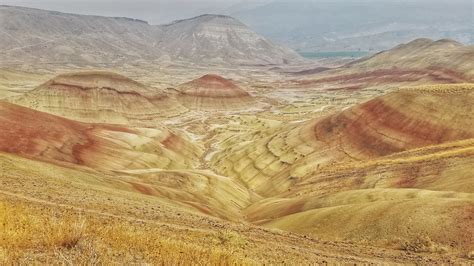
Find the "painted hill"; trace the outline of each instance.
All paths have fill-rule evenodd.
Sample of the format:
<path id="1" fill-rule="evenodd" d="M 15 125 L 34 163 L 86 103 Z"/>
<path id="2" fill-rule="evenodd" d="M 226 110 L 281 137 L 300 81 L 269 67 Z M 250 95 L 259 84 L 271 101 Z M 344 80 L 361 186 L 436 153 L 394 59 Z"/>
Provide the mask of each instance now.
<path id="1" fill-rule="evenodd" d="M 74 65 L 117 64 L 127 64 L 135 62 L 147 62 L 168 60 L 175 61 L 184 61 L 202 65 L 215 64 L 281 64 L 301 59 L 298 55 L 289 49 L 280 47 L 263 38 L 235 19 L 218 15 L 206 15 L 161 26 L 154 26 L 136 19 L 78 15 L 20 7 L 0 6 L 0 28 L 4 35 L 0 42 L 2 64 L 45 63 L 54 63 Z"/>
<path id="2" fill-rule="evenodd" d="M 474 247 L 470 237 L 464 232 L 472 232 L 472 218 L 474 182 L 472 181 L 474 132 L 471 127 L 473 116 L 474 86 L 470 84 L 455 84 L 405 88 L 371 100 L 343 111 L 295 125 L 289 125 L 273 129 L 274 133 L 258 138 L 259 133 L 227 139 L 221 150 L 211 160 L 212 167 L 219 173 L 237 178 L 264 197 L 245 209 L 244 213 L 250 221 L 264 226 L 286 230 L 324 239 L 335 239 L 369 243 L 373 245 L 403 249 L 413 251 L 442 252 L 453 250 L 466 253 Z"/>
<path id="3" fill-rule="evenodd" d="M 255 102 L 251 95 L 246 91 L 235 84 L 232 81 L 217 75 L 206 75 L 199 78 L 181 85 L 176 88 L 180 93 L 178 98 L 185 107 L 196 109 L 228 109 L 239 108 L 251 105 Z"/>
<path id="4" fill-rule="evenodd" d="M 313 86 L 323 85 L 327 87 L 351 87 L 360 88 L 374 86 L 394 85 L 398 86 L 403 85 L 417 85 L 443 83 L 453 83 L 474 82 L 474 45 L 463 45 L 457 42 L 445 39 L 435 41 L 428 39 L 418 39 L 409 43 L 400 45 L 392 49 L 379 53 L 375 55 L 352 62 L 342 67 L 331 70 L 324 71 L 320 73 L 307 75 L 305 79 L 296 81 L 299 85 Z"/>
<path id="5" fill-rule="evenodd" d="M 229 123 L 233 131 L 222 134 L 219 143 L 211 143 L 212 148 L 217 148 L 209 163 L 212 169 L 203 169 L 204 150 L 195 141 L 157 124 L 150 128 L 119 125 L 82 123 L 0 101 L 0 201 L 0 229 L 6 233 L 0 242 L 0 248 L 7 251 L 5 261 L 16 261 L 33 252 L 43 261 L 56 259 L 58 250 L 72 256 L 75 262 L 99 253 L 103 262 L 118 263 L 130 254 L 137 254 L 148 262 L 173 262 L 183 259 L 221 264 L 262 262 L 307 264 L 313 262 L 385 263 L 434 262 L 469 264 L 466 255 L 474 248 L 471 237 L 474 205 L 472 176 L 474 133 L 472 126 L 473 84 L 459 84 L 404 88 L 361 104 L 308 121 L 268 125 L 269 121 L 243 116 Z M 148 94 L 148 88 L 120 76 L 88 73 L 86 82 L 81 76 L 67 77 L 68 87 L 78 86 L 88 91 L 112 86 L 116 92 Z M 211 92 L 226 98 L 236 85 L 217 76 L 206 76 L 191 83 L 204 87 L 190 90 L 191 94 L 207 95 Z M 260 130 L 242 133 L 251 123 Z M 92 245 L 91 255 L 84 255 L 84 245 Z M 44 239 L 45 230 L 52 237 Z M 145 237 L 151 233 L 160 237 Z M 223 247 L 216 251 L 216 244 Z"/>
<path id="6" fill-rule="evenodd" d="M 349 64 L 350 67 L 368 69 L 385 69 L 389 68 L 414 69 L 450 70 L 461 76 L 470 77 L 474 77 L 474 46 L 464 45 L 455 41 L 447 39 L 443 39 L 435 41 L 428 39 L 418 39 L 408 43 L 400 45 L 390 50 L 384 51 L 366 59 L 360 60 L 354 63 Z"/>
<path id="7" fill-rule="evenodd" d="M 322 169 L 337 163 L 371 160 L 417 148 L 440 144 L 447 142 L 473 138 L 474 132 L 470 126 L 472 122 L 472 104 L 474 96 L 472 83 L 442 87 L 405 89 L 379 97 L 341 112 L 295 126 L 291 125 L 275 129 L 274 133 L 259 139 L 258 136 L 241 136 L 245 139 L 227 139 L 229 147 L 212 158 L 212 165 L 220 174 L 237 177 L 242 180 L 250 187 L 267 196 L 285 191 L 315 169 Z"/>
<path id="8" fill-rule="evenodd" d="M 1 101 L 0 106 L 0 130 L 2 138 L 0 140 L 0 151 L 11 153 L 26 157 L 58 164 L 70 164 L 89 167 L 97 169 L 112 170 L 151 168 L 173 169 L 194 166 L 201 152 L 200 148 L 178 135 L 163 127 L 149 128 L 135 128 L 123 126 L 115 126 L 103 124 L 87 124 L 32 110 L 27 108 Z"/>
<path id="9" fill-rule="evenodd" d="M 152 125 L 166 117 L 175 116 L 187 111 L 184 107 L 161 91 L 147 87 L 121 75 L 109 72 L 81 72 L 61 75 L 22 95 L 7 99 L 14 103 L 49 113 L 85 122 L 92 122 L 141 125 Z"/>

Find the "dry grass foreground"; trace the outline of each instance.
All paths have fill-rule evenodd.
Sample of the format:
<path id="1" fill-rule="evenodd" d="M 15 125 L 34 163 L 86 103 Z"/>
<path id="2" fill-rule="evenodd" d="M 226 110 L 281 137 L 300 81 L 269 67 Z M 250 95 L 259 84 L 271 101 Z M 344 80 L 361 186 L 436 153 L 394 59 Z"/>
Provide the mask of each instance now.
<path id="1" fill-rule="evenodd" d="M 193 264 L 236 265 L 277 264 L 344 263 L 414 263 L 430 264 L 435 262 L 454 263 L 467 263 L 465 259 L 445 253 L 416 253 L 344 242 L 333 242 L 277 230 L 261 228 L 245 222 L 231 223 L 202 214 L 177 202 L 141 194 L 125 186 L 120 187 L 120 180 L 98 173 L 67 168 L 0 153 L 0 229 L 3 233 L 0 238 L 0 263 L 5 264 L 130 264 L 169 264 L 176 265 Z"/>
<path id="2" fill-rule="evenodd" d="M 273 240 L 267 238 L 269 234 L 264 232 L 260 235 L 262 242 L 241 234 L 237 231 L 225 228 L 213 231 L 203 231 L 186 229 L 176 232 L 164 226 L 156 226 L 151 221 L 131 220 L 115 217 L 97 216 L 78 211 L 28 203 L 1 199 L 0 206 L 0 228 L 3 233 L 0 239 L 0 263 L 4 265 L 30 264 L 79 265 L 142 264 L 181 265 L 259 265 L 263 263 L 298 264 L 337 262 L 354 263 L 376 263 L 380 261 L 369 256 L 383 257 L 385 262 L 399 263 L 413 261 L 427 264 L 437 262 L 453 263 L 463 261 L 458 259 L 453 260 L 446 256 L 430 255 L 422 256 L 412 253 L 381 250 L 344 243 L 321 242 L 314 244 L 308 239 L 293 237 L 273 237 L 281 242 L 265 242 Z M 363 255 L 357 253 L 357 249 L 365 251 Z M 270 243 L 278 243 L 274 249 Z"/>
<path id="3" fill-rule="evenodd" d="M 34 263 L 80 265 L 117 264 L 126 261 L 130 263 L 157 262 L 165 264 L 173 264 L 186 261 L 200 264 L 233 265 L 237 263 L 251 263 L 251 261 L 225 250 L 226 241 L 237 246 L 246 242 L 237 235 L 230 232 L 215 236 L 216 246 L 205 247 L 192 241 L 175 240 L 169 237 L 160 237 L 163 233 L 158 230 L 141 225 L 113 219 L 106 220 L 84 214 L 67 211 L 44 208 L 32 207 L 28 204 L 0 202 L 0 228 L 3 233 L 0 239 L 0 264 L 29 264 Z M 192 232 L 188 232 L 186 237 L 193 238 Z M 222 242 L 222 247 L 217 247 L 218 242 Z"/>

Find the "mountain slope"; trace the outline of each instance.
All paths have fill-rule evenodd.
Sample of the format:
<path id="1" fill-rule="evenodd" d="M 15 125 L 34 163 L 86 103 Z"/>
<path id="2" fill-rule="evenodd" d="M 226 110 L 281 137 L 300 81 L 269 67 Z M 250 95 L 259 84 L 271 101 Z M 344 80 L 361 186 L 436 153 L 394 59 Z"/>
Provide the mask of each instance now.
<path id="1" fill-rule="evenodd" d="M 299 60 L 299 56 L 293 51 L 278 46 L 258 35 L 236 19 L 217 15 L 206 15 L 161 26 L 152 26 L 143 21 L 132 19 L 69 14 L 21 7 L 0 6 L 0 30 L 3 34 L 0 43 L 0 54 L 2 58 L 2 64 L 17 64 L 26 62 L 45 63 L 63 63 L 75 65 L 92 64 L 121 64 L 142 61 L 150 62 L 159 60 L 184 61 L 199 64 L 279 64 Z"/>
<path id="2" fill-rule="evenodd" d="M 277 46 L 254 32 L 237 20 L 231 17 L 218 15 L 204 15 L 190 19 L 177 21 L 161 27 L 166 36 L 166 41 L 160 43 L 164 50 L 170 51 L 172 57 L 187 59 L 197 62 L 222 63 L 228 60 L 241 64 L 252 62 L 259 64 L 282 64 L 297 59 L 299 56 L 294 52 L 289 49 Z"/>
<path id="3" fill-rule="evenodd" d="M 416 262 L 421 264 L 435 261 L 446 263 L 468 264 L 466 259 L 426 253 L 417 253 L 364 246 L 356 244 L 322 241 L 295 234 L 253 226 L 247 223 L 232 223 L 197 212 L 188 206 L 153 195 L 142 194 L 127 182 L 139 182 L 136 177 L 120 175 L 81 171 L 18 157 L 10 154 L 0 153 L 0 168 L 7 171 L 0 171 L 0 230 L 3 234 L 0 243 L 0 259 L 7 264 L 14 264 L 19 261 L 30 260 L 33 254 L 35 261 L 62 264 L 66 255 L 67 260 L 80 265 L 99 261 L 105 264 L 137 263 L 170 264 L 185 261 L 203 264 L 229 265 L 234 264 L 273 264 L 350 263 L 354 264 L 385 263 L 403 264 Z"/>
<path id="4" fill-rule="evenodd" d="M 372 56 L 360 59 L 334 69 L 321 71 L 320 73 L 314 74 L 308 71 L 309 74 L 303 74 L 304 79 L 293 81 L 297 84 L 307 86 L 342 87 L 348 87 L 363 88 L 375 86 L 393 85 L 400 86 L 401 84 L 412 85 L 434 84 L 441 83 L 457 83 L 474 82 L 474 45 L 464 45 L 452 40 L 444 39 L 435 41 L 428 39 L 417 39 L 411 42 L 399 45 L 389 50 L 381 52 Z"/>
<path id="5" fill-rule="evenodd" d="M 474 207 L 474 181 L 472 177 L 474 158 L 474 139 L 451 142 L 408 151 L 374 160 L 350 163 L 340 163 L 321 169 L 316 169 L 305 177 L 305 180 L 277 198 L 271 198 L 258 202 L 245 210 L 250 220 L 270 227 L 332 239 L 349 239 L 384 246 L 389 246 L 414 251 L 442 252 L 453 249 L 467 253 L 473 248 L 472 235 L 472 211 Z"/>
<path id="6" fill-rule="evenodd" d="M 273 128 L 264 134 L 260 132 L 232 137 L 220 143 L 222 149 L 211 158 L 211 167 L 221 174 L 236 178 L 264 197 L 243 210 L 248 221 L 271 228 L 277 228 L 324 239 L 334 239 L 352 241 L 419 252 L 460 252 L 465 255 L 474 247 L 472 242 L 474 197 L 473 161 L 474 149 L 474 132 L 472 128 L 474 92 L 472 83 L 404 88 L 341 111 L 308 121 Z"/>
<path id="7" fill-rule="evenodd" d="M 350 67 L 367 70 L 368 69 L 386 69 L 390 68 L 411 69 L 444 69 L 453 71 L 461 76 L 474 77 L 474 45 L 464 45 L 455 41 L 447 39 L 443 39 L 435 41 L 428 39 L 417 39 L 408 43 L 399 45 L 389 50 L 381 52 L 369 58 L 359 60 L 348 65 Z"/>
<path id="8" fill-rule="evenodd" d="M 68 64 L 101 63 L 111 63 L 130 60 L 136 60 L 146 56 L 156 58 L 161 55 L 161 51 L 153 46 L 163 35 L 158 27 L 153 27 L 142 21 L 124 18 L 112 18 L 71 14 L 20 7 L 0 6 L 0 29 L 3 33 L 0 45 L 2 63 L 15 62 L 21 58 L 30 62 L 43 63 L 50 63 L 55 62 Z"/>

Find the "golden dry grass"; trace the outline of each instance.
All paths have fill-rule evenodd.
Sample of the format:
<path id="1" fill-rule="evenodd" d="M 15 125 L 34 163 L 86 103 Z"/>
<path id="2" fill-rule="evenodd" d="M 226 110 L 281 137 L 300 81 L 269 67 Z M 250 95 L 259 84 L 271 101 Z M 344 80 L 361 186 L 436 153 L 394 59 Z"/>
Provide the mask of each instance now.
<path id="1" fill-rule="evenodd" d="M 461 83 L 457 84 L 436 84 L 424 85 L 416 86 L 402 87 L 401 90 L 412 91 L 412 92 L 431 93 L 468 93 L 473 91 L 474 89 L 474 84 L 472 83 Z"/>
<path id="2" fill-rule="evenodd" d="M 185 208 L 177 202 L 155 196 L 143 195 L 101 173 L 88 172 L 83 169 L 70 169 L 4 154 L 0 158 L 0 223 L 0 231 L 5 233 L 0 240 L 1 259 L 4 264 L 92 264 L 98 262 L 104 264 L 198 264 L 228 265 L 243 264 L 301 264 L 332 262 L 370 263 L 379 262 L 425 262 L 434 260 L 447 261 L 461 259 L 455 257 L 426 254 L 414 254 L 375 247 L 317 240 L 306 236 L 290 234 L 279 230 L 270 230 L 254 226 L 245 222 L 231 223 L 203 215 L 189 207 Z M 126 176 L 117 176 L 120 181 Z"/>
<path id="3" fill-rule="evenodd" d="M 37 209 L 31 208 L 24 204 L 0 202 L 0 230 L 2 234 L 0 241 L 0 263 L 7 264 L 42 262 L 50 264 L 87 265 L 101 264 L 110 265 L 124 262 L 179 265 L 189 262 L 197 265 L 208 264 L 221 265 L 252 264 L 251 260 L 232 254 L 232 248 L 226 250 L 225 247 L 232 246 L 239 248 L 246 244 L 244 239 L 232 232 L 223 231 L 215 236 L 214 240 L 219 246 L 208 248 L 202 246 L 196 241 L 184 242 L 160 236 L 160 231 L 149 227 L 118 220 L 100 220 L 89 215 L 72 212 L 49 209 L 45 212 L 39 214 Z M 193 237 L 190 233 L 189 240 Z"/>

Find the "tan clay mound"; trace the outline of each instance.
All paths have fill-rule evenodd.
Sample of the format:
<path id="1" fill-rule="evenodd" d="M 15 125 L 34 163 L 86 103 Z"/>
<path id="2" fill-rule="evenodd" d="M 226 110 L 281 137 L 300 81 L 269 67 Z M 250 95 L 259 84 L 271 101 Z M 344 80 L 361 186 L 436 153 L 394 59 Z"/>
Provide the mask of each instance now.
<path id="1" fill-rule="evenodd" d="M 181 85 L 177 88 L 180 93 L 179 98 L 184 106 L 199 109 L 218 109 L 237 108 L 249 105 L 254 102 L 254 100 L 249 93 L 232 82 L 232 81 L 217 75 L 205 75 L 195 80 Z"/>
<path id="2" fill-rule="evenodd" d="M 253 189 L 264 195 L 271 195 L 285 191 L 310 173 L 337 163 L 346 163 L 370 160 L 413 149 L 454 141 L 473 138 L 474 132 L 472 125 L 474 94 L 474 86 L 467 84 L 462 85 L 442 85 L 438 88 L 433 87 L 405 89 L 374 99 L 341 112 L 300 124 L 280 127 L 273 135 L 249 142 L 245 139 L 232 141 L 233 145 L 229 146 L 225 151 L 217 153 L 212 159 L 212 166 L 221 174 L 240 178 Z"/>
<path id="3" fill-rule="evenodd" d="M 0 151 L 16 154 L 26 157 L 60 164 L 67 163 L 86 166 L 98 169 L 130 169 L 151 167 L 168 169 L 188 167 L 193 167 L 201 152 L 200 148 L 165 128 L 155 129 L 134 128 L 101 124 L 86 124 L 51 115 L 1 101 L 0 110 Z"/>
<path id="4" fill-rule="evenodd" d="M 392 154 L 414 148 L 443 143 L 449 141 L 460 140 L 474 137 L 474 130 L 469 126 L 472 122 L 474 95 L 474 87 L 469 85 L 464 88 L 456 86 L 451 90 L 447 89 L 446 91 L 420 88 L 402 90 L 372 100 L 340 113 L 328 117 L 315 123 L 314 130 L 317 139 L 338 145 L 340 149 L 352 157 L 358 159 L 365 159 Z"/>
<path id="5" fill-rule="evenodd" d="M 470 45 L 464 45 L 452 40 L 445 39 L 434 41 L 427 39 L 420 39 L 409 43 L 400 45 L 390 50 L 380 53 L 369 58 L 353 64 L 350 68 L 367 70 L 384 69 L 394 69 L 426 71 L 426 74 L 433 74 L 438 72 L 438 77 L 435 76 L 431 77 L 441 81 L 444 77 L 448 82 L 451 78 L 451 83 L 460 82 L 472 82 L 474 77 L 474 46 Z"/>
<path id="6" fill-rule="evenodd" d="M 190 82 L 181 85 L 177 88 L 185 95 L 190 95 L 200 97 L 230 97 L 228 98 L 237 97 L 249 97 L 250 95 L 244 90 L 240 88 L 231 81 L 220 76 L 216 75 L 208 74 Z"/>
<path id="7" fill-rule="evenodd" d="M 341 205 L 401 199 L 398 195 L 404 194 L 404 200 L 415 200 L 420 196 L 441 195 L 441 198 L 446 198 L 471 195 L 474 190 L 474 181 L 471 174 L 474 169 L 474 139 L 470 139 L 417 149 L 365 162 L 342 163 L 317 170 L 313 173 L 308 174 L 304 181 L 297 184 L 287 191 L 278 196 L 282 198 L 269 198 L 259 202 L 247 210 L 248 219 L 255 221 L 264 220 L 269 217 L 276 218 L 313 209 Z M 349 197 L 339 201 L 333 201 L 334 197 L 327 196 L 354 191 L 363 191 L 367 191 L 367 197 Z M 387 192 L 379 197 L 371 192 L 383 191 Z M 420 193 L 412 193 L 416 188 Z"/>
<path id="8" fill-rule="evenodd" d="M 118 74 L 107 72 L 82 72 L 58 76 L 26 94 L 8 99 L 14 103 L 38 110 L 84 122 L 95 122 L 151 126 L 164 118 L 177 115 L 187 111 L 179 103 L 160 91 L 149 88 L 137 82 Z"/>
<path id="9" fill-rule="evenodd" d="M 53 79 L 47 82 L 48 86 L 56 87 L 61 87 L 64 89 L 72 88 L 76 87 L 85 90 L 89 90 L 101 88 L 114 90 L 120 93 L 135 93 L 145 95 L 154 93 L 149 89 L 143 85 L 122 75 L 111 72 L 99 71 L 92 71 L 90 72 L 84 72 L 64 74 L 60 75 Z"/>
<path id="10" fill-rule="evenodd" d="M 415 85 L 437 83 L 451 83 L 474 82 L 474 45 L 463 45 L 457 42 L 445 39 L 436 41 L 428 39 L 418 39 L 406 44 L 400 45 L 392 49 L 378 53 L 370 57 L 361 59 L 350 63 L 342 67 L 330 71 L 326 71 L 321 74 L 312 75 L 308 75 L 308 79 L 295 81 L 298 85 L 310 86 L 341 87 L 354 86 L 362 88 L 373 86 L 400 84 Z"/>
<path id="11" fill-rule="evenodd" d="M 471 126 L 473 117 L 474 88 L 472 84 L 458 84 L 406 88 L 289 130 L 277 133 L 271 138 L 253 145 L 254 149 L 240 150 L 230 159 L 233 164 L 224 163 L 222 169 L 236 176 L 264 195 L 271 196 L 246 208 L 245 213 L 248 220 L 258 224 L 320 238 L 352 241 L 418 252 L 452 253 L 467 254 L 474 248 L 472 237 L 473 232 L 474 182 L 472 177 L 474 157 L 474 131 Z M 276 155 L 280 155 L 279 160 L 275 161 Z"/>
<path id="12" fill-rule="evenodd" d="M 326 239 L 350 240 L 356 242 L 363 242 L 369 244 L 419 252 L 452 252 L 465 254 L 474 248 L 472 240 L 474 199 L 471 194 L 446 192 L 437 192 L 409 189 L 399 190 L 368 189 L 349 191 L 311 200 L 307 207 L 305 203 L 301 203 L 295 208 L 302 208 L 300 212 L 279 218 L 264 224 L 269 227 L 296 232 Z"/>

